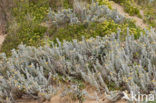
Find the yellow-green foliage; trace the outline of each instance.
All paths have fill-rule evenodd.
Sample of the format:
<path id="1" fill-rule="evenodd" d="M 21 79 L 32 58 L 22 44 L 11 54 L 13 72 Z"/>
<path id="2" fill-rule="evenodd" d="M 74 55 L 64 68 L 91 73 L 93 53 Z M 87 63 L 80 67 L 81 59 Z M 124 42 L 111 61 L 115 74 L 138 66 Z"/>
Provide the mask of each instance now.
<path id="1" fill-rule="evenodd" d="M 133 16 L 133 15 L 137 15 L 140 16 L 140 12 L 137 6 L 135 6 L 135 3 L 131 0 L 132 1 L 127 0 L 121 4 L 124 6 L 124 10 L 128 13 Z"/>
<path id="2" fill-rule="evenodd" d="M 45 5 L 46 6 L 41 6 L 37 5 L 39 6 L 32 4 L 31 5 L 33 6 L 30 6 L 30 14 L 32 15 L 33 19 L 33 21 L 38 21 L 36 22 L 41 21 L 45 18 L 46 14 L 47 15 L 49 8 L 49 7 Z"/>
<path id="3" fill-rule="evenodd" d="M 156 28 L 156 9 L 153 7 L 147 7 L 146 9 L 145 7 L 144 14 L 144 19 L 145 23 L 146 23 L 153 27 L 154 28 Z"/>
<path id="4" fill-rule="evenodd" d="M 23 0 L 19 2 L 17 1 L 16 0 L 16 5 L 12 10 L 12 15 L 13 15 L 16 22 L 16 25 L 10 21 L 8 30 L 8 34 L 5 41 L 4 40 L 4 45 L 2 45 L 2 47 L 1 51 L 9 54 L 9 51 L 13 49 L 13 48 L 17 48 L 17 46 L 21 43 L 25 43 L 23 44 L 38 46 L 42 43 L 41 41 L 43 37 L 45 32 L 46 32 L 46 27 L 44 27 L 40 26 L 40 24 L 44 19 L 47 15 L 49 7 L 48 6 L 47 0 L 44 1 L 40 0 L 36 3 L 32 2 L 30 2 L 27 0 Z M 17 28 L 14 27 L 18 26 L 17 27 Z"/>
<path id="5" fill-rule="evenodd" d="M 134 1 L 135 0 L 112 0 L 114 1 L 121 4 L 124 8 L 125 12 L 129 13 L 131 16 L 137 15 L 137 16 L 141 17 L 141 15 L 138 7 Z"/>
<path id="6" fill-rule="evenodd" d="M 110 1 L 108 0 L 98 0 L 96 1 L 100 4 L 98 5 L 106 5 L 111 9 L 112 9 L 112 5 Z"/>
<path id="7" fill-rule="evenodd" d="M 63 6 L 65 9 L 72 8 L 73 4 L 72 6 L 73 1 L 71 0 L 64 0 L 63 5 Z"/>
<path id="8" fill-rule="evenodd" d="M 140 6 L 142 11 L 143 11 L 144 17 L 143 15 L 144 22 L 153 27 L 154 28 L 156 28 L 156 0 L 137 0 L 133 1 L 131 0 L 134 5 L 134 3 Z M 121 2 L 119 3 L 124 2 L 124 0 L 113 0 L 115 1 L 119 1 Z M 125 0 L 125 1 L 129 1 L 130 0 Z M 136 8 L 136 6 L 133 7 Z M 125 5 L 124 3 L 123 5 Z"/>
<path id="9" fill-rule="evenodd" d="M 39 24 L 31 23 L 33 24 L 29 23 L 29 25 L 27 22 L 22 24 L 21 25 L 19 29 L 19 33 L 18 31 L 17 35 L 24 44 L 31 45 L 39 45 L 40 42 L 39 41 L 43 38 L 44 34 L 46 31 L 46 27 L 40 26 Z"/>
<path id="10" fill-rule="evenodd" d="M 120 29 L 123 36 L 124 37 L 127 31 L 128 26 L 130 30 L 130 33 L 134 34 L 135 38 L 138 38 L 140 34 L 139 32 L 142 31 L 142 30 L 136 27 L 134 23 L 135 22 L 130 21 L 126 21 L 125 24 L 117 24 L 113 21 L 111 20 L 107 20 L 109 21 L 105 21 L 101 23 L 91 23 L 87 25 L 87 24 L 71 25 L 69 25 L 65 27 L 58 28 L 58 30 L 54 29 L 50 29 L 53 31 L 50 31 L 52 39 L 52 40 L 56 41 L 56 37 L 57 38 L 61 41 L 66 40 L 71 41 L 72 39 L 76 39 L 81 40 L 83 35 L 86 38 L 94 37 L 99 36 L 104 36 L 112 33 L 116 33 L 118 29 Z"/>
<path id="11" fill-rule="evenodd" d="M 156 10 L 153 8 L 149 8 L 147 9 L 146 9 L 144 13 L 145 17 L 145 22 L 149 24 L 151 26 L 155 28 L 156 28 Z"/>
<path id="12" fill-rule="evenodd" d="M 49 0 L 49 4 L 52 9 L 58 11 L 56 10 L 62 7 L 66 9 L 68 8 L 72 8 L 73 5 L 73 1 L 75 0 Z"/>
<path id="13" fill-rule="evenodd" d="M 48 0 L 42 1 L 43 0 L 38 0 L 38 2 L 28 2 L 28 0 L 23 0 L 25 1 L 17 2 L 16 6 L 11 10 L 13 10 L 12 13 L 15 19 L 16 23 L 10 23 L 9 26 L 8 30 L 8 34 L 5 41 L 4 40 L 4 44 L 2 47 L 1 52 L 5 52 L 9 55 L 10 52 L 8 52 L 14 48 L 18 48 L 16 47 L 21 43 L 23 43 L 27 45 L 39 46 L 43 44 L 43 40 L 46 34 L 50 33 L 49 34 L 52 39 L 50 40 L 56 40 L 56 38 L 59 38 L 61 40 L 67 40 L 71 41 L 72 39 L 76 39 L 81 40 L 82 36 L 83 36 L 87 38 L 99 36 L 104 36 L 108 34 L 110 34 L 117 31 L 119 29 L 121 29 L 121 33 L 122 33 L 124 37 L 126 33 L 128 25 L 131 33 L 135 35 L 136 39 L 139 35 L 139 33 L 141 29 L 137 28 L 133 22 L 129 21 L 127 21 L 123 24 L 117 24 L 113 21 L 109 20 L 104 21 L 106 22 L 98 23 L 81 24 L 73 25 L 66 25 L 62 27 L 53 27 L 47 30 L 47 28 L 40 25 L 43 21 L 45 17 L 46 18 L 49 6 L 48 4 L 49 2 Z M 102 4 L 105 1 L 107 1 L 106 4 L 109 5 L 110 5 L 108 0 L 101 1 Z M 68 0 L 66 1 L 68 5 Z"/>
<path id="14" fill-rule="evenodd" d="M 6 52 L 9 56 L 10 52 L 8 52 L 14 48 L 17 48 L 18 45 L 22 43 L 26 44 L 27 45 L 34 46 L 38 46 L 42 45 L 42 39 L 47 29 L 46 27 L 43 27 L 38 24 L 33 23 L 25 21 L 27 22 L 24 22 L 24 20 L 22 24 L 21 22 L 19 25 L 20 26 L 17 31 L 18 31 L 17 33 L 13 34 L 11 34 L 7 35 L 7 36 L 5 40 L 3 45 L 2 46 L 1 50 L 2 52 Z"/>
<path id="15" fill-rule="evenodd" d="M 12 13 L 15 18 L 16 16 L 16 18 L 18 22 L 22 22 L 29 18 L 36 22 L 40 22 L 44 19 L 48 12 L 49 8 L 48 2 L 47 0 L 41 1 L 43 0 L 38 0 L 38 1 L 37 3 L 29 2 L 28 0 L 24 0 L 16 3 L 18 4 L 13 8 Z"/>

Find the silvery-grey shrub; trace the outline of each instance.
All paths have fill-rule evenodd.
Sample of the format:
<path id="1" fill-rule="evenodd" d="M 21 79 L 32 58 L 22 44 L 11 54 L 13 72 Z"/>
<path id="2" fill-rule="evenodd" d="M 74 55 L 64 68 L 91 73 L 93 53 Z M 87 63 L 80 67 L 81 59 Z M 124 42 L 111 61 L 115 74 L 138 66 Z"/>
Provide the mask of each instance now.
<path id="1" fill-rule="evenodd" d="M 122 23 L 124 20 L 125 19 L 124 16 L 120 15 L 116 10 L 112 10 L 107 7 L 107 5 L 99 5 L 98 2 L 94 2 L 96 3 L 92 3 L 89 8 L 83 7 L 78 9 L 82 9 L 78 11 L 80 12 L 76 12 L 75 10 L 69 9 L 64 9 L 60 11 L 59 11 L 56 13 L 55 11 L 54 13 L 50 7 L 48 16 L 50 20 L 51 20 L 54 25 L 58 26 L 64 24 L 70 23 L 71 24 L 77 24 L 81 22 L 83 23 L 94 22 L 102 22 L 106 20 L 107 19 L 111 19 L 115 21 L 117 23 Z M 76 3 L 77 6 L 81 4 L 77 3 Z"/>
<path id="2" fill-rule="evenodd" d="M 5 54 L 1 54 L 0 59 L 0 101 L 5 99 L 13 101 L 14 99 L 14 89 L 22 91 L 26 94 L 36 98 L 41 95 L 48 99 L 56 94 L 57 90 L 61 88 L 59 85 L 55 87 L 51 81 L 51 78 L 60 74 L 65 77 L 72 78 L 82 78 L 83 81 L 90 83 L 90 85 L 95 86 L 99 90 L 105 90 L 107 94 L 113 94 L 110 89 L 109 84 L 112 83 L 114 84 L 114 88 L 123 88 L 128 91 L 132 91 L 135 93 L 141 92 L 142 93 L 148 93 L 156 91 L 156 33 L 154 30 L 148 31 L 146 30 L 145 36 L 142 33 L 139 39 L 135 40 L 133 36 L 127 32 L 128 34 L 125 41 L 120 41 L 120 35 L 111 34 L 111 36 L 99 37 L 87 39 L 83 38 L 83 40 L 79 42 L 76 39 L 71 42 L 65 41 L 62 44 L 58 39 L 58 44 L 51 43 L 51 45 L 46 45 L 42 47 L 37 48 L 30 46 L 20 45 L 18 50 L 12 50 L 12 56 L 8 59 Z M 38 95 L 35 94 L 38 93 Z"/>

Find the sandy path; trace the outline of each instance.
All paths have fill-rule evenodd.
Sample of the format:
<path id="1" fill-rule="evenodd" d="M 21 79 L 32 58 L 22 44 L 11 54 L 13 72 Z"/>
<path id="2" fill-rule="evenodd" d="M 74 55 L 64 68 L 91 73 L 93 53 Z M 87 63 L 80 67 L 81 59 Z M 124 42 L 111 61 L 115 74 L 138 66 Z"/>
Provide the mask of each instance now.
<path id="1" fill-rule="evenodd" d="M 4 41 L 6 36 L 3 32 L 4 32 L 4 27 L 1 23 L 1 20 L 0 23 L 0 50 L 1 48 L 1 47 Z"/>
<path id="2" fill-rule="evenodd" d="M 0 34 L 0 48 L 2 44 L 5 39 L 6 35 L 4 35 Z"/>
<path id="3" fill-rule="evenodd" d="M 117 9 L 117 10 L 119 13 L 127 18 L 128 18 L 132 19 L 136 21 L 136 25 L 142 28 L 143 29 L 149 26 L 147 25 L 142 21 L 144 20 L 136 16 L 131 16 L 127 13 L 125 12 L 123 7 L 118 4 L 113 2 L 113 9 Z M 140 11 L 141 15 L 143 15 L 143 11 Z"/>

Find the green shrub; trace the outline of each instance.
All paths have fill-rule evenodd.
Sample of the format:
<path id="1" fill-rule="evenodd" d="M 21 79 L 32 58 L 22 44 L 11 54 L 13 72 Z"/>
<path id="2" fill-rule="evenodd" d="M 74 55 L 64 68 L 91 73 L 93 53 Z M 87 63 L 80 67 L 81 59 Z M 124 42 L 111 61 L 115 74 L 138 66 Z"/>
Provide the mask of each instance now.
<path id="1" fill-rule="evenodd" d="M 38 46 L 42 44 L 42 40 L 45 32 L 46 32 L 46 27 L 40 26 L 40 24 L 44 19 L 46 16 L 48 12 L 49 7 L 48 4 L 47 0 L 41 1 L 43 0 L 39 0 L 36 2 L 32 2 L 34 1 L 29 2 L 29 0 L 25 0 L 19 1 L 19 2 L 15 0 L 16 6 L 13 7 L 12 12 L 13 19 L 11 20 L 15 20 L 15 24 L 11 21 L 10 21 L 8 29 L 8 34 L 5 41 L 4 42 L 2 46 L 1 52 L 5 52 L 9 55 L 11 50 L 14 48 L 17 48 L 18 45 L 22 43 L 29 45 Z M 17 24 L 17 28 L 16 26 Z"/>
<path id="2" fill-rule="evenodd" d="M 138 5 L 142 7 L 141 8 L 144 12 L 144 17 L 143 18 L 145 23 L 146 23 L 150 26 L 151 26 L 156 29 L 156 0 L 135 0 L 135 3 L 136 1 Z"/>
<path id="3" fill-rule="evenodd" d="M 40 25 L 46 16 L 48 11 L 48 4 L 47 0 L 45 1 L 31 2 L 31 3 L 24 1 L 26 2 L 17 2 L 17 7 L 14 7 L 12 12 L 16 22 L 17 27 L 16 28 L 15 23 L 10 23 L 10 25 L 8 31 L 8 35 L 6 39 L 2 48 L 1 52 L 5 52 L 9 55 L 11 50 L 14 48 L 18 48 L 16 47 L 21 43 L 32 46 L 39 46 L 43 44 L 44 35 L 45 33 L 49 33 L 51 39 L 49 40 L 54 40 L 55 42 L 57 37 L 58 38 L 61 40 L 67 40 L 71 41 L 72 39 L 76 39 L 81 40 L 82 36 L 86 37 L 87 38 L 99 36 L 104 36 L 115 32 L 119 29 L 121 29 L 121 33 L 123 34 L 123 38 L 125 36 L 127 29 L 128 26 L 129 28 L 131 33 L 135 35 L 135 39 L 139 37 L 139 32 L 142 30 L 137 27 L 136 26 L 134 22 L 129 21 L 125 21 L 125 23 L 123 24 L 116 24 L 114 21 L 110 20 L 106 20 L 105 22 L 97 23 L 98 22 L 93 23 L 89 23 L 74 25 L 67 25 L 59 27 L 54 27 L 54 26 L 47 30 L 47 28 Z M 21 5 L 23 6 L 21 9 Z M 65 1 L 67 2 L 69 0 Z"/>
<path id="4" fill-rule="evenodd" d="M 112 5 L 110 1 L 108 0 L 97 0 L 98 3 L 99 1 L 99 5 L 107 5 L 108 7 L 108 8 L 112 9 Z"/>
<path id="5" fill-rule="evenodd" d="M 123 24 L 117 24 L 112 20 L 107 20 L 109 21 L 105 21 L 101 23 L 94 23 L 86 24 L 72 25 L 68 25 L 64 27 L 58 28 L 55 32 L 49 31 L 52 33 L 50 34 L 53 41 L 54 40 L 56 43 L 56 38 L 57 38 L 61 41 L 66 40 L 71 41 L 72 39 L 76 39 L 81 40 L 83 35 L 86 38 L 94 37 L 99 36 L 104 36 L 108 34 L 115 33 L 119 29 L 121 30 L 121 34 L 124 36 L 122 37 L 126 36 L 127 29 L 129 26 L 130 33 L 134 34 L 135 38 L 138 38 L 140 34 L 140 33 L 142 30 L 140 28 L 136 27 L 135 23 L 129 20 L 125 21 L 125 23 Z M 54 30 L 56 29 L 51 29 Z"/>
<path id="6" fill-rule="evenodd" d="M 140 12 L 137 6 L 134 6 L 134 3 L 131 1 L 126 1 L 121 4 L 124 6 L 124 10 L 132 16 L 137 15 L 139 16 L 140 14 Z"/>
<path id="7" fill-rule="evenodd" d="M 31 45 L 38 45 L 38 42 L 37 44 L 38 40 L 39 40 L 43 38 L 44 34 L 46 31 L 46 27 L 41 26 L 38 24 L 33 23 L 31 24 L 32 23 L 28 24 L 27 22 L 20 25 L 22 26 L 20 27 L 18 32 L 17 35 L 20 39 L 22 43 L 23 41 L 24 44 Z"/>
<path id="8" fill-rule="evenodd" d="M 16 19 L 18 22 L 22 22 L 26 20 L 27 19 L 31 19 L 36 22 L 40 22 L 44 19 L 47 14 L 49 9 L 48 0 L 43 0 L 45 1 L 39 0 L 38 1 L 37 3 L 29 2 L 27 1 L 29 0 L 25 0 L 23 1 L 17 2 L 17 5 L 13 8 L 12 13 L 12 14 Z"/>
<path id="9" fill-rule="evenodd" d="M 19 27 L 17 31 L 19 31 L 15 34 L 8 34 L 2 46 L 1 51 L 2 52 L 6 52 L 8 56 L 9 54 L 10 56 L 10 52 L 13 48 L 17 48 L 18 45 L 22 43 L 27 45 L 34 46 L 38 46 L 42 45 L 42 39 L 44 36 L 45 31 L 46 33 L 47 28 L 39 25 L 37 24 L 25 22 L 24 22 L 20 24 L 20 29 Z"/>
<path id="10" fill-rule="evenodd" d="M 149 9 L 149 7 L 145 9 L 144 12 L 144 21 L 148 24 L 154 28 L 156 28 L 156 10 L 154 8 L 150 7 Z"/>
<path id="11" fill-rule="evenodd" d="M 65 9 L 72 8 L 73 4 L 73 0 L 64 0 L 63 5 L 63 6 Z"/>
<path id="12" fill-rule="evenodd" d="M 55 11 L 56 11 L 62 7 L 66 9 L 71 8 L 72 8 L 73 4 L 73 1 L 75 0 L 49 0 L 49 4 L 51 8 Z"/>
<path id="13" fill-rule="evenodd" d="M 9 57 L 11 55 L 10 51 L 14 48 L 18 48 L 17 47 L 20 43 L 20 39 L 15 35 L 7 35 L 3 44 L 1 48 L 1 52 L 5 52 Z"/>
<path id="14" fill-rule="evenodd" d="M 125 12 L 129 13 L 131 16 L 138 15 L 136 16 L 141 17 L 140 11 L 139 11 L 138 7 L 134 1 L 135 0 L 112 0 L 116 2 L 116 3 L 120 3 L 124 8 Z"/>

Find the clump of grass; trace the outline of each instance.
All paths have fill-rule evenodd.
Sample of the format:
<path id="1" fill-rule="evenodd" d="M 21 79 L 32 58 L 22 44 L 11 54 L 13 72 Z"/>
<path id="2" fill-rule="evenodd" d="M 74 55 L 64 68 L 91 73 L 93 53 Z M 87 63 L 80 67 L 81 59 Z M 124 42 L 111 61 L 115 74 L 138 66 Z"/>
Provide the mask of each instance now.
<path id="1" fill-rule="evenodd" d="M 135 0 L 112 0 L 114 1 L 121 4 L 124 8 L 125 12 L 129 13 L 131 16 L 137 15 L 138 17 L 142 17 L 140 13 L 139 7 L 138 7 L 134 1 Z"/>

